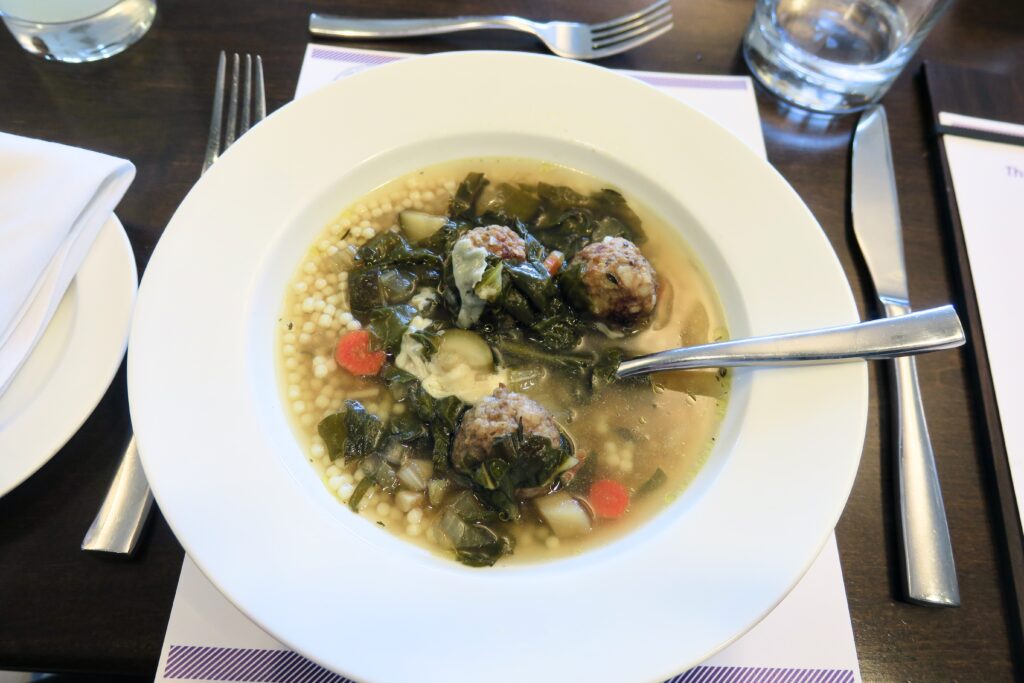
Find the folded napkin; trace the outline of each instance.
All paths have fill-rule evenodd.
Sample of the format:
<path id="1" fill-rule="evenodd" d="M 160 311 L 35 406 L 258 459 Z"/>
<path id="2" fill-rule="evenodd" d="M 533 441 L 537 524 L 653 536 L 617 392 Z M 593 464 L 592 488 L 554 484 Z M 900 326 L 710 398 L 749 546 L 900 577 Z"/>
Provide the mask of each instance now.
<path id="1" fill-rule="evenodd" d="M 84 261 L 95 238 L 134 178 L 135 168 L 130 162 L 98 153 L 49 142 L 0 133 L 0 395 L 5 390 L 41 336 L 73 278 Z"/>

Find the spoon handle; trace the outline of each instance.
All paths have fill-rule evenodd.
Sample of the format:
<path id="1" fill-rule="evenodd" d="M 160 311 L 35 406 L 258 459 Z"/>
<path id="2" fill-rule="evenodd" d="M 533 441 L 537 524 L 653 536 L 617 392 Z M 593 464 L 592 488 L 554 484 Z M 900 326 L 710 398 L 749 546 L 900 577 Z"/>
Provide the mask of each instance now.
<path id="1" fill-rule="evenodd" d="M 618 367 L 617 376 L 626 377 L 662 371 L 716 367 L 813 364 L 828 364 L 858 360 L 887 359 L 958 347 L 964 344 L 965 336 L 957 314 L 951 304 L 900 316 L 841 326 L 792 333 L 741 339 L 664 351 L 624 361 Z"/>

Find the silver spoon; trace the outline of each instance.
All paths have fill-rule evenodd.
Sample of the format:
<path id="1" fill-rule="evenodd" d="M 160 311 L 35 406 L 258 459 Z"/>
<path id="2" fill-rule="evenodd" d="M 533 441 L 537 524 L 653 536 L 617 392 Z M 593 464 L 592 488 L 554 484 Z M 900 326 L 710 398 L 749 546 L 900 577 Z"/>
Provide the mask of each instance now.
<path id="1" fill-rule="evenodd" d="M 959 318 L 951 304 L 900 316 L 841 326 L 791 333 L 741 339 L 669 350 L 635 358 L 620 363 L 616 375 L 621 378 L 662 371 L 735 366 L 779 366 L 813 364 L 829 364 L 861 360 L 886 359 L 959 347 L 965 343 L 965 336 Z"/>

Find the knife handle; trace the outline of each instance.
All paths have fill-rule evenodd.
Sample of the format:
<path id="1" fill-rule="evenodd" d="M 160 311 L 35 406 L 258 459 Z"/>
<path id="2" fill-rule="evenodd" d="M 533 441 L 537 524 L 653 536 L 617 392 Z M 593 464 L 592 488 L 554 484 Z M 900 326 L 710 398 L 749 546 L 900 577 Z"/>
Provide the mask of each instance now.
<path id="1" fill-rule="evenodd" d="M 920 393 L 914 357 L 900 357 L 891 362 L 896 398 L 895 402 L 897 431 L 896 472 L 905 598 L 910 602 L 926 605 L 955 607 L 960 605 L 959 589 L 943 500 Z M 886 303 L 887 316 L 909 313 L 910 307 Z"/>

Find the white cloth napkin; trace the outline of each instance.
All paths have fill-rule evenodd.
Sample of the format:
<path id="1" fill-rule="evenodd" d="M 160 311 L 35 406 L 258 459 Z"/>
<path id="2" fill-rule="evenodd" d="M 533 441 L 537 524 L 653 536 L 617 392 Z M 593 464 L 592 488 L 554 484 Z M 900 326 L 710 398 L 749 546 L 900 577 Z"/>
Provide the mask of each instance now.
<path id="1" fill-rule="evenodd" d="M 135 168 L 130 162 L 95 152 L 0 132 L 0 395 L 4 391 L 41 336 L 64 294 L 88 253 L 93 241 L 134 178 Z"/>

